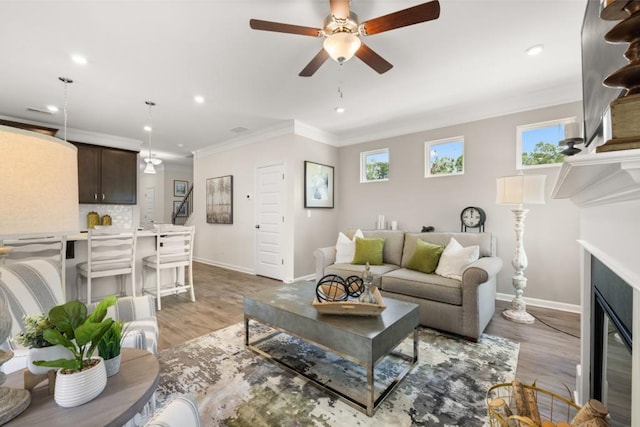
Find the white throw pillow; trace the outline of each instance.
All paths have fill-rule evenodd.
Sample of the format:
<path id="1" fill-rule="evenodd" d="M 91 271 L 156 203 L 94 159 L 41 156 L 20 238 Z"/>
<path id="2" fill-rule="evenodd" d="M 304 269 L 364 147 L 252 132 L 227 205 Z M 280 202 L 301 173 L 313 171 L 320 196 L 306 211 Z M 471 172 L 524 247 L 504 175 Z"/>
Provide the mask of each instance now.
<path id="1" fill-rule="evenodd" d="M 355 233 L 353 239 L 350 240 L 344 233 L 340 232 L 337 240 L 336 247 L 336 259 L 335 263 L 351 263 L 353 260 L 355 252 L 355 241 L 356 237 L 365 238 L 362 232 L 359 228 Z"/>
<path id="2" fill-rule="evenodd" d="M 452 237 L 444 250 L 441 256 L 437 267 L 435 273 L 444 277 L 460 280 L 462 279 L 462 274 L 468 265 L 479 259 L 479 246 L 477 245 L 466 247 L 461 246 L 459 242 Z"/>

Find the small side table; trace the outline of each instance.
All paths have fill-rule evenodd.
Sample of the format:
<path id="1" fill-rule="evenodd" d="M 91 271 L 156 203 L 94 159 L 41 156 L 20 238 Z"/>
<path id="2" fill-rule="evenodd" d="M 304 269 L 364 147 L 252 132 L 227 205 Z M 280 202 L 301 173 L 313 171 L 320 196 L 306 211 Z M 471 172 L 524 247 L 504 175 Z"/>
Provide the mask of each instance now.
<path id="1" fill-rule="evenodd" d="M 55 403 L 53 395 L 48 394 L 48 387 L 46 383 L 35 387 L 31 395 L 31 405 L 21 414 L 9 422 L 5 426 L 27 426 L 44 425 L 48 427 L 86 425 L 89 421 L 90 425 L 121 426 L 137 414 L 151 398 L 157 386 L 159 379 L 159 363 L 155 356 L 145 350 L 123 348 L 121 365 L 119 373 L 109 378 L 105 389 L 98 397 L 87 403 L 73 408 L 62 408 Z M 16 388 L 23 388 L 23 372 L 19 371 L 8 375 L 4 385 Z"/>

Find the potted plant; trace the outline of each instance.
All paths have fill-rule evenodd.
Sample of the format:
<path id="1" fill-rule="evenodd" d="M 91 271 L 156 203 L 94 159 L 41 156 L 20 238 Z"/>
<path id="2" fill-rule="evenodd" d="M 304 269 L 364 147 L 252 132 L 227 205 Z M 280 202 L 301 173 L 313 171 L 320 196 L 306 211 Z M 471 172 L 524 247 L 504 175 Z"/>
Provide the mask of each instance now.
<path id="1" fill-rule="evenodd" d="M 45 330 L 55 328 L 44 313 L 37 315 L 26 315 L 24 318 L 25 329 L 15 337 L 16 342 L 24 347 L 28 347 L 27 362 L 27 366 L 30 372 L 34 374 L 46 374 L 51 368 L 43 366 L 35 366 L 32 361 L 39 360 L 47 360 L 49 361 L 64 358 L 70 358 L 73 356 L 69 350 L 60 345 L 55 345 L 45 340 L 43 334 Z"/>
<path id="2" fill-rule="evenodd" d="M 86 305 L 77 300 L 53 307 L 49 312 L 48 319 L 56 328 L 46 329 L 43 333 L 44 339 L 52 344 L 61 345 L 68 349 L 72 354 L 72 358 L 62 358 L 50 361 L 34 361 L 35 366 L 58 367 L 54 397 L 57 404 L 64 407 L 74 407 L 90 401 L 101 393 L 106 385 L 106 372 L 104 362 L 100 357 L 91 357 L 103 336 L 111 327 L 114 322 L 112 318 L 106 318 L 107 308 L 115 304 L 116 300 L 115 296 L 109 296 L 99 303 L 91 314 L 87 315 L 87 309 Z"/>
<path id="3" fill-rule="evenodd" d="M 109 377 L 118 373 L 121 359 L 121 348 L 123 333 L 123 326 L 124 322 L 120 321 L 114 321 L 102 338 L 98 343 L 98 355 L 103 358 L 105 365 L 107 377 Z"/>

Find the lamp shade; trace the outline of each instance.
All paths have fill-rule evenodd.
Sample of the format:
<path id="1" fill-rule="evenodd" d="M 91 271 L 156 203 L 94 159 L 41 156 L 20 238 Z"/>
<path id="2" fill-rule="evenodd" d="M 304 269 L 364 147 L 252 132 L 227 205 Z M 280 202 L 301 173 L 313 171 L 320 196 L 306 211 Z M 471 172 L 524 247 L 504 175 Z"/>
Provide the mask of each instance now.
<path id="1" fill-rule="evenodd" d="M 48 235 L 67 235 L 79 232 L 79 210 L 78 187 L 77 148 L 71 144 L 54 137 L 10 127 L 0 126 L 0 176 L 2 183 L 0 187 L 0 239 Z"/>
<path id="2" fill-rule="evenodd" d="M 327 52 L 331 58 L 340 63 L 347 61 L 352 58 L 361 45 L 361 42 L 358 36 L 346 31 L 337 32 L 328 36 L 323 43 L 323 47 Z"/>
<path id="3" fill-rule="evenodd" d="M 545 204 L 545 187 L 546 175 L 515 175 L 497 178 L 497 192 L 496 203 L 510 205 L 537 204 Z"/>

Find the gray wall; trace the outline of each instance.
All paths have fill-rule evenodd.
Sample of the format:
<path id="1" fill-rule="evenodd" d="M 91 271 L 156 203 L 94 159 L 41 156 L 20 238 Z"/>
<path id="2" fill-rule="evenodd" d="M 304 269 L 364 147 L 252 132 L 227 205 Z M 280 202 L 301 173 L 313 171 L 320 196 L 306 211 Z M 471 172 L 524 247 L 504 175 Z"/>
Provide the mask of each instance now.
<path id="1" fill-rule="evenodd" d="M 498 254 L 506 264 L 499 276 L 498 293 L 513 294 L 511 279 L 514 273 L 511 261 L 515 250 L 514 217 L 508 206 L 496 205 L 496 177 L 515 174 L 516 138 L 516 126 L 574 116 L 581 120 L 581 102 L 576 102 L 558 106 L 514 114 L 340 148 L 340 175 L 338 196 L 340 229 L 375 227 L 377 215 L 382 214 L 389 221 L 396 220 L 400 229 L 418 232 L 423 225 L 431 225 L 440 231 L 460 229 L 460 211 L 467 206 L 480 206 L 487 214 L 486 230 L 497 236 Z M 579 211 L 570 201 L 548 199 L 560 167 L 548 167 L 525 172 L 547 175 L 547 203 L 543 205 L 532 205 L 525 224 L 525 248 L 530 264 L 525 274 L 529 279 L 525 297 L 579 305 L 579 251 L 576 242 L 579 236 Z M 465 173 L 461 176 L 424 178 L 424 142 L 460 135 L 465 137 Z M 359 157 L 361 152 L 388 146 L 390 153 L 390 178 L 388 182 L 360 184 L 359 179 Z"/>
<path id="2" fill-rule="evenodd" d="M 286 281 L 310 275 L 314 272 L 313 248 L 334 245 L 338 230 L 353 228 L 374 229 L 378 214 L 384 214 L 388 221 L 397 220 L 400 230 L 417 231 L 424 225 L 432 225 L 438 230 L 460 230 L 459 212 L 466 206 L 479 206 L 487 212 L 486 231 L 494 232 L 498 242 L 498 254 L 506 264 L 499 276 L 498 292 L 510 298 L 513 293 L 511 282 L 514 271 L 510 263 L 515 249 L 514 218 L 509 206 L 495 205 L 496 177 L 515 174 L 516 126 L 574 116 L 581 120 L 581 102 L 524 112 L 377 141 L 337 148 L 293 134 L 267 138 L 262 141 L 230 150 L 196 157 L 194 161 L 194 223 L 197 227 L 195 257 L 201 261 L 250 273 L 254 272 L 255 220 L 253 200 L 246 200 L 246 195 L 255 191 L 255 167 L 276 163 L 286 163 L 288 197 L 285 210 L 291 213 L 292 221 L 286 221 Z M 579 304 L 579 251 L 576 241 L 579 235 L 579 210 L 569 201 L 548 199 L 560 167 L 547 167 L 528 172 L 547 174 L 547 205 L 532 205 L 526 221 L 525 246 L 529 261 L 526 297 L 551 302 L 558 306 Z M 424 142 L 459 135 L 465 136 L 465 175 L 424 179 Z M 335 209 L 304 209 L 303 165 L 306 160 L 335 166 Z M 210 177 L 234 174 L 234 225 L 207 225 L 205 218 L 205 181 Z M 359 183 L 359 152 L 384 147 L 390 148 L 390 181 L 381 183 Z"/>
<path id="3" fill-rule="evenodd" d="M 281 163 L 285 164 L 286 190 L 284 235 L 285 263 L 285 280 L 289 281 L 312 273 L 314 269 L 313 249 L 335 243 L 335 235 L 337 228 L 337 209 L 311 209 L 311 217 L 307 217 L 303 201 L 304 161 L 308 160 L 329 165 L 337 165 L 337 148 L 293 134 L 274 137 L 226 151 L 202 155 L 197 154 L 194 163 L 194 206 L 193 223 L 196 227 L 195 258 L 203 262 L 253 274 L 255 266 L 255 215 L 254 198 L 249 200 L 245 195 L 255 193 L 255 172 L 257 167 Z M 234 224 L 228 225 L 206 223 L 205 208 L 205 179 L 232 174 L 234 181 L 233 196 Z"/>

